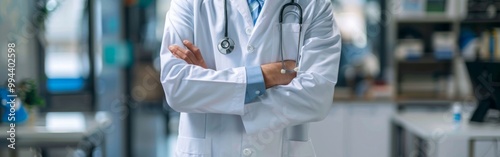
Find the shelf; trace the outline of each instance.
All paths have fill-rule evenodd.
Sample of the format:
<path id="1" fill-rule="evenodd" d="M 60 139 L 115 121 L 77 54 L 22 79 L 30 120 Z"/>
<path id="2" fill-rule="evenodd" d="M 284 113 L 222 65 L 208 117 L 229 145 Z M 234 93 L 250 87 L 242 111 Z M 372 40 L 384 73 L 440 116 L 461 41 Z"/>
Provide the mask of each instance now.
<path id="1" fill-rule="evenodd" d="M 396 63 L 401 64 L 451 64 L 452 60 L 444 60 L 430 59 L 426 59 L 422 58 L 424 59 L 412 60 L 400 60 Z"/>
<path id="2" fill-rule="evenodd" d="M 427 55 L 425 55 L 422 57 L 418 59 L 410 60 L 398 60 L 395 62 L 399 65 L 397 66 L 403 66 L 403 68 L 407 66 L 410 66 L 410 68 L 417 65 L 417 66 L 421 65 L 422 66 L 430 66 L 433 68 L 437 68 L 433 66 L 439 65 L 437 66 L 447 66 L 451 64 L 453 60 L 452 59 L 444 60 L 446 59 L 439 60 L 441 59 L 436 59 L 430 55 L 428 55 L 430 53 L 426 53 Z M 420 68 L 418 67 L 414 67 L 418 69 Z"/>
<path id="3" fill-rule="evenodd" d="M 447 105 L 445 104 L 450 104 L 461 100 L 443 98 L 431 98 L 427 99 L 407 98 L 398 98 L 396 101 L 396 103 L 400 105 L 413 104 L 418 104 L 423 105 L 430 104 L 428 105 L 440 104 Z"/>
<path id="4" fill-rule="evenodd" d="M 462 21 L 461 22 L 461 23 L 468 24 L 486 23 L 499 23 L 500 25 L 500 20 L 496 19 L 466 19 Z"/>
<path id="5" fill-rule="evenodd" d="M 404 15 L 396 17 L 396 21 L 400 23 L 450 23 L 459 21 L 459 19 L 458 18 L 450 17 L 444 14 L 428 14 L 426 15 Z"/>
<path id="6" fill-rule="evenodd" d="M 427 61 L 429 62 L 422 61 L 420 62 L 398 62 L 397 64 L 398 68 L 397 73 L 398 71 L 399 75 L 406 74 L 435 74 L 436 72 L 441 73 L 451 73 L 452 65 L 451 61 L 445 62 L 446 61 L 440 62 L 435 62 Z"/>
<path id="7" fill-rule="evenodd" d="M 409 38 L 416 38 L 421 40 L 422 46 L 422 56 L 415 59 L 401 59 L 397 53 L 393 52 L 394 84 L 394 102 L 399 105 L 433 105 L 437 106 L 444 105 L 448 105 L 458 101 L 464 101 L 457 96 L 460 92 L 451 86 L 457 86 L 456 83 L 450 83 L 450 80 L 458 78 L 454 64 L 458 50 L 454 51 L 452 56 L 448 59 L 440 59 L 445 55 L 434 55 L 433 37 L 435 32 L 449 32 L 456 37 L 459 37 L 461 27 L 478 25 L 482 27 L 489 26 L 495 26 L 500 23 L 500 20 L 495 21 L 491 20 L 467 20 L 463 14 L 433 13 L 421 12 L 417 14 L 396 14 L 392 15 L 392 19 L 393 28 L 386 31 L 389 31 L 392 48 L 397 49 L 398 44 L 404 39 Z"/>
<path id="8" fill-rule="evenodd" d="M 351 101 L 358 102 L 392 102 L 393 100 L 392 93 L 389 89 L 391 87 L 385 86 L 386 87 L 377 86 L 373 86 L 370 92 L 372 92 L 372 97 L 370 98 L 357 98 L 354 96 L 352 94 L 349 87 L 335 87 L 334 100 L 334 102 L 353 102 Z M 373 94 L 375 93 L 376 93 L 380 95 Z M 387 89 L 383 89 L 383 88 L 387 88 Z"/>

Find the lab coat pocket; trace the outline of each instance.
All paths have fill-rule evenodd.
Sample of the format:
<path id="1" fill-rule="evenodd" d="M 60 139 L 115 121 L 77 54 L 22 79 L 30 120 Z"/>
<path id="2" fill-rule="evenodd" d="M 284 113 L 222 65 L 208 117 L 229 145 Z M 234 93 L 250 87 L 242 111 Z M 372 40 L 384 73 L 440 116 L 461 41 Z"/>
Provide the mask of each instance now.
<path id="1" fill-rule="evenodd" d="M 299 42 L 299 36 L 301 32 L 300 29 L 300 24 L 296 23 L 283 23 L 281 27 L 281 34 L 280 32 L 281 37 L 280 37 L 282 42 L 280 43 L 282 48 L 283 55 L 285 60 L 296 60 L 299 52 L 299 48 L 302 46 L 300 40 Z"/>
<path id="2" fill-rule="evenodd" d="M 183 137 L 179 136 L 177 140 L 176 156 L 179 157 L 211 157 L 211 141 L 210 139 L 206 139 L 187 137 Z"/>
<path id="3" fill-rule="evenodd" d="M 316 157 L 316 156 L 311 140 L 305 141 L 295 141 L 287 140 L 285 144 L 285 148 L 286 148 L 284 153 L 285 155 L 285 157 Z"/>

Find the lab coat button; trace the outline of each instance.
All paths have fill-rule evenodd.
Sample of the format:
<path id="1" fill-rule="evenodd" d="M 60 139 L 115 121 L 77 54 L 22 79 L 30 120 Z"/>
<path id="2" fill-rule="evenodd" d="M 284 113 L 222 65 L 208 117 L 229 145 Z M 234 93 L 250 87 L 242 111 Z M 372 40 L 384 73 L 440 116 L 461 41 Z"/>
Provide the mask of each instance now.
<path id="1" fill-rule="evenodd" d="M 250 156 L 252 154 L 252 150 L 248 148 L 245 148 L 243 151 L 243 155 L 246 156 Z"/>
<path id="2" fill-rule="evenodd" d="M 254 51 L 254 47 L 250 45 L 247 47 L 248 52 L 253 52 Z"/>
<path id="3" fill-rule="evenodd" d="M 251 28 L 247 28 L 246 30 L 246 34 L 249 35 L 251 35 L 252 31 L 252 29 Z"/>

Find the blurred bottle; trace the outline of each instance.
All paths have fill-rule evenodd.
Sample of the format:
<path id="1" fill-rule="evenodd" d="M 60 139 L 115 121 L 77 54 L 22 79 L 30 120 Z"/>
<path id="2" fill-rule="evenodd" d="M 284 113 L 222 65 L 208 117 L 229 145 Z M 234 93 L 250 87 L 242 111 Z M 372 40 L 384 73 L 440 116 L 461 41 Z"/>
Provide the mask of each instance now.
<path id="1" fill-rule="evenodd" d="M 453 121 L 455 129 L 458 129 L 460 127 L 462 119 L 461 110 L 462 110 L 461 106 L 459 102 L 457 102 L 453 104 L 452 109 L 453 117 Z"/>

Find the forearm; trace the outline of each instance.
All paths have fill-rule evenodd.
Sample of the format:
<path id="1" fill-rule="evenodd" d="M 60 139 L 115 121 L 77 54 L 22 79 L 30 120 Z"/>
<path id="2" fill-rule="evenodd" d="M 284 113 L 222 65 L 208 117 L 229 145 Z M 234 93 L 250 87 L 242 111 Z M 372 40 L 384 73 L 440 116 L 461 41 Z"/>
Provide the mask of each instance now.
<path id="1" fill-rule="evenodd" d="M 281 71 L 282 67 L 282 63 L 280 62 L 276 62 L 274 63 L 265 64 L 261 65 L 261 67 L 263 76 L 266 87 L 266 89 L 279 85 L 286 85 L 290 83 L 292 79 L 296 76 L 296 73 L 288 73 L 282 74 Z M 290 68 L 295 68 L 295 61 L 293 61 L 287 60 L 289 61 L 284 61 L 286 67 Z"/>
<path id="2" fill-rule="evenodd" d="M 198 113 L 211 113 L 234 114 L 240 115 L 243 114 L 245 87 L 246 86 L 245 71 L 244 67 L 240 67 L 217 71 L 209 69 L 205 69 L 198 66 L 182 63 L 183 61 L 176 59 L 165 59 L 164 63 L 163 58 L 169 58 L 166 56 L 162 56 L 162 64 L 161 80 L 168 104 L 175 110 L 179 112 Z M 217 89 L 217 93 L 213 91 Z"/>

